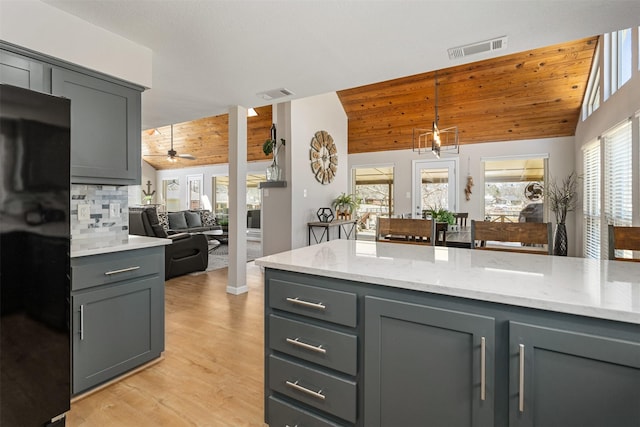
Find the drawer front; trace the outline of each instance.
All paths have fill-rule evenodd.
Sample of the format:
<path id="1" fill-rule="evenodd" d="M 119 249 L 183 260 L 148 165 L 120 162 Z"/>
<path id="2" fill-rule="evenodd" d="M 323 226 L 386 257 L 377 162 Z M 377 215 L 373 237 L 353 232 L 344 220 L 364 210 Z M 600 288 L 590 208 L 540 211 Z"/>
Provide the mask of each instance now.
<path id="1" fill-rule="evenodd" d="M 74 258 L 71 258 L 72 287 L 74 291 L 95 286 L 156 274 L 164 270 L 162 248 L 152 248 L 152 249 L 128 251 Z"/>
<path id="2" fill-rule="evenodd" d="M 347 334 L 293 320 L 287 319 L 271 314 L 269 318 L 269 342 L 272 349 L 352 375 L 357 375 L 357 339 L 355 335 Z"/>
<path id="3" fill-rule="evenodd" d="M 310 427 L 338 427 L 339 425 L 331 422 L 319 416 L 287 403 L 273 396 L 269 396 L 268 403 L 268 408 L 269 418 L 268 422 L 271 427 L 299 426 Z"/>
<path id="4" fill-rule="evenodd" d="M 356 422 L 356 409 L 357 405 L 356 396 L 356 383 L 300 364 L 288 361 L 273 355 L 269 355 L 269 387 L 273 390 L 331 414 L 351 422 Z"/>
<path id="5" fill-rule="evenodd" d="M 283 281 L 276 279 L 270 279 L 269 301 L 270 307 L 351 327 L 357 326 L 357 294 Z"/>

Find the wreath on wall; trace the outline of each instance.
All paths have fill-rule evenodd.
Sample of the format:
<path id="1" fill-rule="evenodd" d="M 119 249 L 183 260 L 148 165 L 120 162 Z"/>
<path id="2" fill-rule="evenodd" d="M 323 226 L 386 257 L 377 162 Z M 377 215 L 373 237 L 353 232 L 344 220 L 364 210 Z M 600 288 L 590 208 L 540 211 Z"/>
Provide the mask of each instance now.
<path id="1" fill-rule="evenodd" d="M 337 148 L 331 136 L 328 132 L 322 130 L 316 132 L 311 140 L 310 157 L 311 167 L 312 171 L 315 176 L 317 181 L 324 185 L 331 183 L 334 179 L 337 172 L 338 159 Z"/>

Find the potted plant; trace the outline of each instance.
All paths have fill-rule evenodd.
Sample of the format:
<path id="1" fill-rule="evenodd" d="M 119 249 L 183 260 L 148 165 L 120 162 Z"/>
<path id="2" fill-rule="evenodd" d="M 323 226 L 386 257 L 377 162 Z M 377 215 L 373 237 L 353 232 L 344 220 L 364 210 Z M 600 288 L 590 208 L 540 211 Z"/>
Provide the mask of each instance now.
<path id="1" fill-rule="evenodd" d="M 447 210 L 443 208 L 431 208 L 427 210 L 427 214 L 431 216 L 434 221 L 442 223 L 447 223 L 448 225 L 452 225 L 456 223 L 456 219 L 453 212 Z"/>
<path id="2" fill-rule="evenodd" d="M 272 124 L 271 131 L 271 137 L 263 142 L 263 152 L 268 156 L 273 155 L 272 163 L 267 169 L 267 181 L 278 181 L 281 179 L 280 168 L 278 164 L 278 154 L 280 147 L 285 146 L 286 142 L 282 137 L 279 142 L 276 137 L 275 124 Z"/>
<path id="3" fill-rule="evenodd" d="M 579 176 L 573 171 L 559 183 L 555 180 L 551 179 L 546 189 L 546 196 L 552 211 L 554 212 L 556 220 L 556 228 L 554 240 L 554 255 L 566 256 L 568 251 L 568 241 L 566 227 L 566 219 L 567 213 L 575 210 L 577 202 L 577 189 Z"/>
<path id="4" fill-rule="evenodd" d="M 351 216 L 360 205 L 360 200 L 357 196 L 353 195 L 349 195 L 342 193 L 333 201 L 332 205 L 336 212 L 336 217 L 339 219 L 351 219 Z"/>

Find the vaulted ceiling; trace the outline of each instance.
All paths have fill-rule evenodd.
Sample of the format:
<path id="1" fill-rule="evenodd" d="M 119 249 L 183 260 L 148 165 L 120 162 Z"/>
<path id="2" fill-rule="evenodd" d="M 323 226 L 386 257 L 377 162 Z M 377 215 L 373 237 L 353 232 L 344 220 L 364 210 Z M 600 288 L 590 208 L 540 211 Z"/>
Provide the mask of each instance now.
<path id="1" fill-rule="evenodd" d="M 457 125 L 460 135 L 460 144 L 558 137 L 574 135 L 598 38 L 592 37 L 584 39 L 430 72 L 358 87 L 337 92 L 348 118 L 348 153 L 358 153 L 412 148 L 412 128 L 430 128 L 434 119 L 436 72 L 438 88 L 438 122 L 440 129 Z M 143 132 L 142 141 L 143 159 L 157 169 L 168 169 L 228 162 L 228 116 L 224 114 L 174 125 L 173 136 L 174 149 L 180 154 L 193 154 L 197 160 L 182 159 L 172 163 L 165 159 L 171 143 L 169 126 L 159 127 L 160 135 L 150 135 L 148 131 Z M 247 161 L 265 160 L 261 144 L 270 136 L 271 106 L 256 108 L 259 115 L 248 119 Z"/>

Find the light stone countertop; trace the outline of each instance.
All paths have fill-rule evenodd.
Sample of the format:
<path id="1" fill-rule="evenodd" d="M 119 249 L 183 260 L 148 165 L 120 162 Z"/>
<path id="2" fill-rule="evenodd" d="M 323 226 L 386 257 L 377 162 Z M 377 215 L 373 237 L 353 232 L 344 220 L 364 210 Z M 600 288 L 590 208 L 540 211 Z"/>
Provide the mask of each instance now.
<path id="1" fill-rule="evenodd" d="M 133 235 L 129 235 L 128 242 L 119 245 L 99 248 L 78 250 L 77 251 L 71 250 L 71 258 L 111 253 L 139 249 L 161 246 L 168 245 L 172 243 L 171 239 L 167 239 Z"/>
<path id="2" fill-rule="evenodd" d="M 342 239 L 258 258 L 255 263 L 263 267 L 446 295 L 632 323 L 640 325 L 640 263 L 476 250 L 391 243 L 368 242 Z"/>

